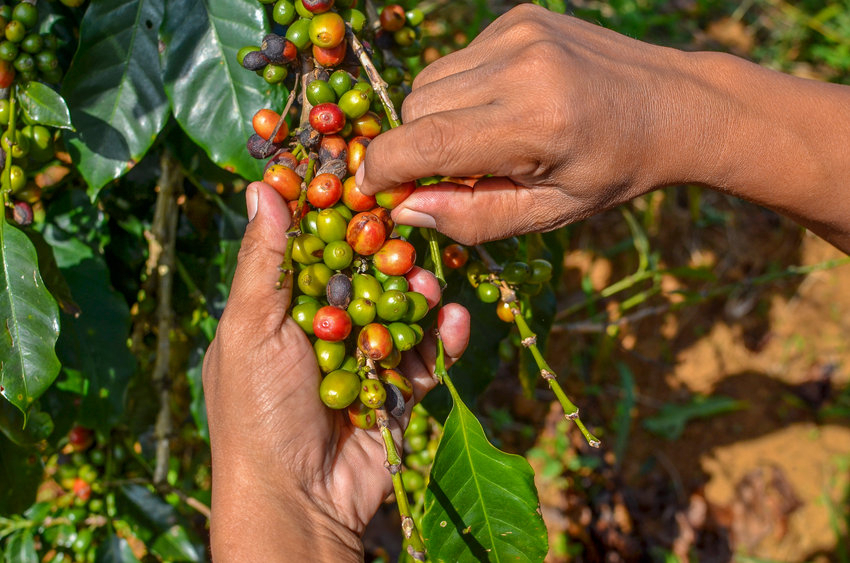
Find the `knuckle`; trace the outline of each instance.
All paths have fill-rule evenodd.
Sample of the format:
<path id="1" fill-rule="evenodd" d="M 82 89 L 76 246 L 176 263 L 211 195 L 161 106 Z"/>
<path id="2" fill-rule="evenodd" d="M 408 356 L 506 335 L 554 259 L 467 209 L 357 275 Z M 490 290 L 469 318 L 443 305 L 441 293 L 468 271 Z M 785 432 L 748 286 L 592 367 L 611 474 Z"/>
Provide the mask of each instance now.
<path id="1" fill-rule="evenodd" d="M 518 44 L 523 44 L 549 33 L 545 19 L 541 17 L 541 8 L 532 4 L 521 4 L 506 14 L 506 28 L 502 32 L 503 38 L 517 43 Z"/>
<path id="2" fill-rule="evenodd" d="M 425 110 L 423 108 L 423 101 L 420 96 L 417 95 L 417 92 L 412 92 L 403 101 L 401 109 L 402 121 L 405 123 L 415 120 L 425 114 Z"/>

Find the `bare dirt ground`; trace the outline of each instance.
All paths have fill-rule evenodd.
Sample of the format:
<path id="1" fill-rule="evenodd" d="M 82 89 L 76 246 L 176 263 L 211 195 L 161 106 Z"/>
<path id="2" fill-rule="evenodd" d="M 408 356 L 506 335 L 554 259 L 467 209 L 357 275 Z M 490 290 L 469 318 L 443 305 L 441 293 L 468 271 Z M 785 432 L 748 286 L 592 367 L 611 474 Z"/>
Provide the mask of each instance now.
<path id="1" fill-rule="evenodd" d="M 658 561 L 675 554 L 680 561 L 847 561 L 850 488 L 850 380 L 848 339 L 850 318 L 850 265 L 760 284 L 741 283 L 732 293 L 675 311 L 651 315 L 621 327 L 614 339 L 567 328 L 553 335 L 548 356 L 582 409 L 583 419 L 602 433 L 606 446 L 599 452 L 587 448 L 573 428 L 564 423 L 557 405 L 542 413 L 539 403 L 522 398 L 509 377 L 497 379 L 482 404 L 484 413 L 508 409 L 516 422 L 499 433 L 504 448 L 525 451 L 536 470 L 543 512 L 550 530 L 550 561 Z M 649 233 L 653 248 L 659 249 L 660 267 L 707 266 L 719 279 L 702 288 L 749 280 L 766 272 L 842 258 L 843 254 L 824 241 L 755 206 L 706 192 L 701 204 L 726 217 L 722 222 L 699 226 L 683 189 L 668 191 L 650 204 L 658 206 L 658 221 Z M 578 279 L 587 274 L 598 291 L 634 269 L 631 256 L 597 256 L 586 248 L 608 248 L 628 232 L 618 212 L 610 212 L 577 228 L 567 255 L 561 306 L 577 300 Z M 737 410 L 691 419 L 676 439 L 649 432 L 644 424 L 666 405 L 685 405 L 696 396 L 738 399 Z M 660 309 L 678 298 L 668 292 L 691 283 L 672 276 L 664 281 L 665 295 L 640 306 Z M 622 414 L 625 393 L 619 371 L 624 365 L 634 375 L 633 405 Z M 529 427 L 543 430 L 531 447 Z M 538 397 L 548 397 L 545 388 L 538 388 Z M 627 438 L 617 437 L 627 428 Z"/>

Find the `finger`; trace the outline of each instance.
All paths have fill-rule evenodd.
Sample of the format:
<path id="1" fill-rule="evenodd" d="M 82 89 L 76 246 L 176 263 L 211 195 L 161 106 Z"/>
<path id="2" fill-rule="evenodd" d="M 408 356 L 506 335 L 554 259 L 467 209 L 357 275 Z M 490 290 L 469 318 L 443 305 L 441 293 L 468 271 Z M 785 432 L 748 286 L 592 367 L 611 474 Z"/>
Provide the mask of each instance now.
<path id="1" fill-rule="evenodd" d="M 565 214 L 564 203 L 553 196 L 553 190 L 542 188 L 531 189 L 518 185 L 508 178 L 498 177 L 481 180 L 471 187 L 446 182 L 419 188 L 391 213 L 393 218 L 398 224 L 434 228 L 459 242 L 470 245 L 538 230 L 549 230 L 558 226 L 561 217 Z"/>
<path id="2" fill-rule="evenodd" d="M 405 99 L 402 106 L 402 121 L 408 123 L 427 115 L 446 111 L 471 108 L 492 104 L 502 92 L 499 81 L 498 75 L 503 66 L 499 64 L 485 64 L 474 68 L 458 72 L 428 83 L 411 92 Z"/>
<path id="3" fill-rule="evenodd" d="M 434 113 L 385 132 L 372 140 L 366 152 L 364 162 L 357 171 L 355 181 L 360 191 L 370 195 L 408 181 L 431 176 L 464 176 L 478 174 L 510 175 L 515 160 L 512 153 L 518 149 L 513 142 L 508 121 L 500 118 L 496 103 L 467 109 Z M 486 133 L 486 142 L 481 141 Z"/>
<path id="4" fill-rule="evenodd" d="M 278 327 L 282 323 L 291 297 L 291 285 L 279 290 L 277 286 L 280 274 L 279 267 L 283 259 L 286 247 L 286 232 L 291 222 L 290 212 L 285 202 L 273 188 L 263 182 L 253 182 L 246 188 L 246 201 L 250 219 L 241 243 L 237 266 L 225 312 L 231 317 L 238 317 L 240 324 L 264 323 L 268 322 Z"/>
<path id="5" fill-rule="evenodd" d="M 447 368 L 460 358 L 468 345 L 470 333 L 470 315 L 467 309 L 461 305 L 455 303 L 451 303 L 443 306 L 439 313 L 437 326 L 443 343 Z M 412 383 L 414 394 L 414 402 L 419 402 L 425 394 L 436 385 L 433 375 L 437 353 L 437 344 L 435 334 L 430 331 L 417 348 L 416 354 L 410 354 L 403 358 L 401 369 Z"/>
<path id="6" fill-rule="evenodd" d="M 491 54 L 477 46 L 470 46 L 444 56 L 431 63 L 418 73 L 411 85 L 413 92 L 426 85 L 452 75 L 464 72 L 482 65 L 490 58 Z"/>

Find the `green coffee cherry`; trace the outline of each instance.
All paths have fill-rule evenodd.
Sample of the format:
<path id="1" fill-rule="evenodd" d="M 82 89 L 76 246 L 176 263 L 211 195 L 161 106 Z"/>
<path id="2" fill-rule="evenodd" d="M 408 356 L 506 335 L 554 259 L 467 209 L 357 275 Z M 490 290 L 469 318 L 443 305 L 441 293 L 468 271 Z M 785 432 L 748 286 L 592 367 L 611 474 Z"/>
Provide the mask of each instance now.
<path id="1" fill-rule="evenodd" d="M 331 74 L 328 83 L 334 91 L 337 97 L 341 96 L 346 92 L 351 89 L 353 82 L 350 74 L 343 70 L 337 70 Z"/>
<path id="2" fill-rule="evenodd" d="M 314 301 L 311 303 L 305 303 L 296 305 L 292 310 L 291 315 L 293 319 L 304 332 L 310 335 L 314 335 L 313 324 L 313 319 L 321 306 L 318 302 Z"/>
<path id="3" fill-rule="evenodd" d="M 378 316 L 383 319 L 390 322 L 398 321 L 403 319 L 409 308 L 406 294 L 397 290 L 391 290 L 383 293 L 376 303 Z"/>
<path id="4" fill-rule="evenodd" d="M 346 357 L 346 348 L 344 342 L 330 342 L 320 339 L 313 344 L 319 367 L 324 373 L 328 373 L 341 367 Z"/>
<path id="5" fill-rule="evenodd" d="M 476 289 L 479 299 L 485 303 L 494 303 L 499 300 L 501 295 L 500 290 L 497 286 L 489 282 L 485 282 L 478 285 Z"/>
<path id="6" fill-rule="evenodd" d="M 334 90 L 327 81 L 316 79 L 309 83 L 306 90 L 307 100 L 314 106 L 323 103 L 333 103 L 337 101 L 337 96 Z"/>
<path id="7" fill-rule="evenodd" d="M 297 15 L 297 13 L 293 4 L 287 0 L 278 0 L 273 8 L 272 15 L 273 20 L 280 25 L 287 26 L 293 22 Z"/>
<path id="8" fill-rule="evenodd" d="M 335 409 L 343 409 L 349 406 L 357 397 L 360 391 L 360 379 L 355 373 L 344 370 L 334 370 L 324 377 L 320 385 L 320 397 L 324 404 L 330 408 Z"/>
<path id="9" fill-rule="evenodd" d="M 408 301 L 408 308 L 403 320 L 408 323 L 415 323 L 419 321 L 427 315 L 429 308 L 427 300 L 424 295 L 417 292 L 409 292 L 411 291 L 405 293 Z"/>
<path id="10" fill-rule="evenodd" d="M 416 344 L 416 334 L 407 324 L 400 322 L 394 322 L 388 325 L 388 329 L 393 339 L 394 344 L 399 351 L 403 352 L 412 349 Z"/>
<path id="11" fill-rule="evenodd" d="M 325 250 L 325 243 L 317 236 L 310 234 L 302 234 L 293 241 L 292 252 L 292 259 L 298 263 L 306 265 L 317 263 L 323 261 L 323 254 Z"/>
<path id="12" fill-rule="evenodd" d="M 301 271 L 298 276 L 298 286 L 302 293 L 315 297 L 319 297 L 324 295 L 327 284 L 334 272 L 323 263 L 317 263 L 308 266 Z"/>
<path id="13" fill-rule="evenodd" d="M 330 242 L 325 248 L 323 254 L 323 260 L 326 265 L 333 270 L 342 270 L 349 267 L 352 262 L 354 254 L 353 250 L 349 244 L 343 240 Z"/>
<path id="14" fill-rule="evenodd" d="M 376 308 L 375 303 L 368 299 L 360 298 L 352 300 L 347 309 L 348 314 L 351 318 L 353 323 L 359 326 L 365 326 L 373 322 L 376 316 Z"/>
<path id="15" fill-rule="evenodd" d="M 368 274 L 356 274 L 352 277 L 353 291 L 353 297 L 356 299 L 360 298 L 369 299 L 376 304 L 383 292 L 382 286 L 375 277 Z"/>

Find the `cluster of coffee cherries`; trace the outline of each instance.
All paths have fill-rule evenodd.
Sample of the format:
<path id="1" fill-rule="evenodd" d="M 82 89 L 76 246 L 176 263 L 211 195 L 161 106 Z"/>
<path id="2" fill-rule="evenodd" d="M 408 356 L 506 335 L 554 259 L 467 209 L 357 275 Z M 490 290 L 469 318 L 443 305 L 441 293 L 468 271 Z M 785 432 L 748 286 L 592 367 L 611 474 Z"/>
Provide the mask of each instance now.
<path id="1" fill-rule="evenodd" d="M 8 88 L 17 76 L 20 81 L 42 80 L 49 83 L 59 83 L 62 73 L 56 53 L 58 42 L 53 34 L 38 34 L 39 11 L 36 6 L 27 2 L 19 2 L 13 7 L 7 4 L 0 5 L 0 24 L 3 30 L 3 39 L 0 43 L 0 88 Z"/>
<path id="2" fill-rule="evenodd" d="M 416 266 L 416 248 L 407 240 L 413 229 L 393 225 L 389 212 L 416 188 L 412 181 L 372 197 L 360 192 L 353 180 L 371 140 L 382 132 L 385 111 L 370 83 L 360 77 L 359 62 L 345 60 L 350 50 L 346 36 L 346 22 L 356 34 L 364 28 L 365 18 L 352 1 L 298 0 L 294 4 L 280 0 L 272 8 L 274 22 L 288 27 L 283 35 L 268 34 L 259 48 L 246 47 L 237 55 L 245 68 L 262 73 L 268 82 L 285 81 L 288 66 L 306 56 L 315 63 L 305 82 L 302 100 L 309 109 L 308 117 L 294 136 L 276 111 L 262 108 L 251 120 L 255 133 L 248 141 L 248 151 L 256 158 L 268 159 L 262 178 L 288 202 L 298 229 L 289 243 L 296 290 L 291 316 L 312 340 L 318 364 L 324 376 L 320 384 L 320 399 L 331 409 L 346 409 L 351 423 L 362 429 L 376 425 L 378 408 L 399 416 L 414 393 L 410 382 L 399 369 L 401 354 L 417 345 L 424 337 L 423 321 L 440 299 L 440 286 L 434 275 Z M 405 27 L 408 14 L 396 4 L 383 7 L 382 14 L 400 14 L 401 26 L 390 23 L 397 31 Z M 393 82 L 401 82 L 405 73 L 394 66 Z"/>

